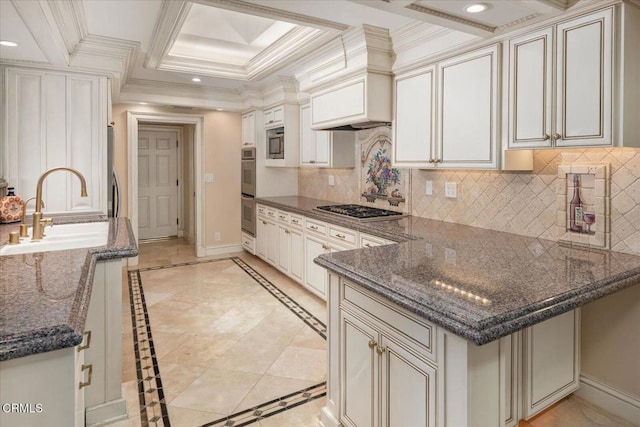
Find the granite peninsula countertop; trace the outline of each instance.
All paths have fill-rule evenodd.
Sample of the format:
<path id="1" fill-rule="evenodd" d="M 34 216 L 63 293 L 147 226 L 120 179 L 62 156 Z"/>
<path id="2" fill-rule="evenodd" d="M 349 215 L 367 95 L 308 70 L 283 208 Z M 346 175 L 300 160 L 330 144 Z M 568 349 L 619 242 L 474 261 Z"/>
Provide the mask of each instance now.
<path id="1" fill-rule="evenodd" d="M 395 240 L 398 244 L 324 254 L 315 259 L 316 263 L 341 276 L 478 345 L 484 344 L 628 287 L 640 284 L 640 257 L 623 253 L 567 246 L 557 242 L 411 216 L 400 219 L 362 223 L 345 219 L 334 220 L 332 216 L 306 209 L 332 202 L 296 197 L 256 199 L 261 203 L 352 228 L 359 231 Z"/>
<path id="2" fill-rule="evenodd" d="M 100 247 L 55 251 L 5 256 L 0 256 L 0 361 L 6 360 L 78 345 L 82 342 L 82 335 L 91 294 L 96 261 L 136 256 L 138 252 L 129 218 L 86 217 L 54 217 L 54 225 L 64 223 L 109 221 L 109 231 L 107 244 Z M 18 230 L 19 224 L 0 225 L 0 245 L 7 244 L 9 232 Z"/>

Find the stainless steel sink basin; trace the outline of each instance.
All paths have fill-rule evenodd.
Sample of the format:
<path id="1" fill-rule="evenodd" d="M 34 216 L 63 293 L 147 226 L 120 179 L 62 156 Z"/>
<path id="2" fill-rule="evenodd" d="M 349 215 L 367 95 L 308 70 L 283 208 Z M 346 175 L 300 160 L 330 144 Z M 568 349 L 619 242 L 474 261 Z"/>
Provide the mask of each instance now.
<path id="1" fill-rule="evenodd" d="M 42 240 L 32 241 L 30 237 L 21 239 L 20 244 L 14 245 L 5 245 L 0 247 L 0 256 L 39 252 L 95 247 L 106 245 L 108 238 L 109 222 L 90 222 L 88 223 L 79 223 L 55 225 L 48 227 L 45 231 L 45 235 Z M 29 235 L 33 231 L 29 228 Z"/>

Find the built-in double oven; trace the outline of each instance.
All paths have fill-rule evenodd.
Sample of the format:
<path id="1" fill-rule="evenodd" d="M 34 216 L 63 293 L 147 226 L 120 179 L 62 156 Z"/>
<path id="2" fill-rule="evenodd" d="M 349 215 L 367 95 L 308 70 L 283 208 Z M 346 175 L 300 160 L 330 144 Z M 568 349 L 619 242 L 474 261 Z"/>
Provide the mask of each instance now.
<path id="1" fill-rule="evenodd" d="M 256 225 L 256 221 L 255 202 L 254 198 L 256 194 L 256 151 L 254 146 L 249 148 L 242 148 L 241 165 L 241 176 L 242 174 L 241 193 L 242 200 L 241 207 L 241 220 L 242 230 L 255 237 Z"/>

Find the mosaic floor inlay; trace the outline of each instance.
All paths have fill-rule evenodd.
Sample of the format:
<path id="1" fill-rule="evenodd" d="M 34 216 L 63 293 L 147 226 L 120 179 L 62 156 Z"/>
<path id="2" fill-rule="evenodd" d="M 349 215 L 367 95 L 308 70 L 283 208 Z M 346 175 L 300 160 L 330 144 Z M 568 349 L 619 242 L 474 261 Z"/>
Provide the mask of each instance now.
<path id="1" fill-rule="evenodd" d="M 150 321 L 142 283 L 141 272 L 227 261 L 232 261 L 258 284 L 319 336 L 326 341 L 326 325 L 265 277 L 237 256 L 218 259 L 179 263 L 138 269 L 129 271 L 128 275 L 135 358 L 136 362 L 137 383 L 140 411 L 141 426 L 158 426 L 169 427 L 171 423 L 165 395 L 171 390 L 163 388 L 158 360 L 154 346 Z M 209 427 L 246 426 L 325 396 L 327 383 L 323 381 L 250 407 L 201 425 Z"/>

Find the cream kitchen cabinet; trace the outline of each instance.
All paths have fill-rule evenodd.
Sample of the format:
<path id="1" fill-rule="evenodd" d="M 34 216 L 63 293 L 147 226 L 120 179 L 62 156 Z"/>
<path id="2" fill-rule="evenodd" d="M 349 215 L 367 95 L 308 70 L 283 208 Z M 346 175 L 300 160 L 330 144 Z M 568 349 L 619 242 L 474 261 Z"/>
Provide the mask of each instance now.
<path id="1" fill-rule="evenodd" d="M 299 113 L 297 105 L 287 104 L 282 104 L 263 111 L 265 143 L 263 154 L 265 160 L 264 165 L 268 167 L 298 167 L 300 160 L 300 150 Z M 283 137 L 283 142 L 280 148 L 278 137 Z"/>
<path id="2" fill-rule="evenodd" d="M 0 173 L 26 199 L 34 195 L 38 179 L 42 173 L 51 168 L 60 166 L 73 167 L 86 177 L 88 197 L 80 197 L 80 183 L 72 174 L 56 174 L 47 179 L 43 188 L 43 199 L 47 213 L 107 213 L 107 105 L 107 78 L 95 75 L 7 66 L 2 68 L 6 90 L 4 97 L 2 121 L 1 126 L 4 130 Z"/>
<path id="3" fill-rule="evenodd" d="M 243 231 L 242 234 L 242 245 L 243 249 L 250 253 L 254 255 L 256 255 L 256 241 L 255 237 L 250 235 L 247 233 Z"/>
<path id="4" fill-rule="evenodd" d="M 327 282 L 327 273 L 324 268 L 314 263 L 313 260 L 320 255 L 330 251 L 330 246 L 327 245 L 327 224 L 321 221 L 313 220 L 307 218 L 305 222 L 304 251 L 304 257 L 305 275 L 304 286 L 312 292 L 326 300 Z"/>
<path id="5" fill-rule="evenodd" d="M 84 351 L 85 364 L 92 366 L 92 374 L 91 387 L 87 387 L 85 394 L 86 426 L 101 425 L 106 421 L 126 417 L 126 401 L 122 395 L 122 259 L 117 259 L 96 262 L 90 302 L 85 327 L 87 338 L 87 347 Z"/>
<path id="6" fill-rule="evenodd" d="M 251 111 L 242 115 L 242 143 L 243 147 L 248 147 L 256 145 L 256 111 Z"/>
<path id="7" fill-rule="evenodd" d="M 258 217 L 256 225 L 256 237 L 255 241 L 256 249 L 256 255 L 261 258 L 266 260 L 267 245 L 268 231 L 267 226 L 267 222 L 266 218 L 262 217 Z"/>
<path id="8" fill-rule="evenodd" d="M 497 139 L 498 117 L 498 66 L 500 58 L 500 45 L 492 45 L 444 60 L 436 64 L 396 77 L 394 143 L 394 167 L 494 169 L 498 168 L 498 143 Z"/>
<path id="9" fill-rule="evenodd" d="M 283 104 L 264 110 L 263 115 L 265 128 L 270 128 L 274 127 L 283 126 L 285 121 L 285 105 Z"/>
<path id="10" fill-rule="evenodd" d="M 305 166 L 347 168 L 351 168 L 355 167 L 355 133 L 348 131 L 315 131 L 311 129 L 311 108 L 309 103 L 300 107 L 300 165 Z"/>
<path id="11" fill-rule="evenodd" d="M 613 12 L 611 8 L 550 27 L 509 41 L 510 52 L 509 57 L 511 87 L 509 89 L 509 148 L 571 147 L 578 146 L 612 145 L 612 84 Z M 554 92 L 553 81 L 557 84 Z"/>

